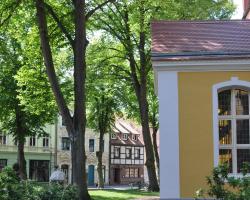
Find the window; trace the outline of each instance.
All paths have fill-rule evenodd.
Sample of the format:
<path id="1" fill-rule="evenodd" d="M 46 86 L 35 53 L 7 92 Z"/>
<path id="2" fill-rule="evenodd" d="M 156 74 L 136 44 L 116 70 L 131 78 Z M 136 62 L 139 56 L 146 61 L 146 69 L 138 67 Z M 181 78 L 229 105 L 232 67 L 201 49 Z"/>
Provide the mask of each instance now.
<path id="1" fill-rule="evenodd" d="M 132 136 L 132 140 L 136 141 L 137 140 L 137 136 L 133 134 Z"/>
<path id="2" fill-rule="evenodd" d="M 49 161 L 47 160 L 30 160 L 29 173 L 29 177 L 32 181 L 33 180 L 40 182 L 48 182 L 49 180 Z"/>
<path id="3" fill-rule="evenodd" d="M 90 152 L 94 152 L 94 139 L 89 139 L 89 150 Z"/>
<path id="4" fill-rule="evenodd" d="M 126 158 L 129 159 L 131 158 L 132 154 L 132 149 L 130 148 L 126 148 Z"/>
<path id="5" fill-rule="evenodd" d="M 0 134 L 0 145 L 6 145 L 6 135 L 2 134 Z"/>
<path id="6" fill-rule="evenodd" d="M 120 147 L 114 147 L 114 158 L 120 158 Z"/>
<path id="7" fill-rule="evenodd" d="M 7 159 L 0 159 L 0 172 L 1 172 L 3 168 L 7 166 Z"/>
<path id="8" fill-rule="evenodd" d="M 69 137 L 62 137 L 62 150 L 70 150 L 70 141 Z"/>
<path id="9" fill-rule="evenodd" d="M 137 179 L 139 176 L 139 168 L 135 168 L 134 171 L 134 175 Z"/>
<path id="10" fill-rule="evenodd" d="M 139 168 L 125 168 L 125 178 L 139 178 Z"/>
<path id="11" fill-rule="evenodd" d="M 129 178 L 130 173 L 129 175 L 130 168 L 129 170 L 129 168 L 125 168 L 125 177 L 128 178 Z"/>
<path id="12" fill-rule="evenodd" d="M 249 92 L 245 90 L 241 89 L 232 89 L 228 90 L 225 90 L 218 93 L 218 120 L 219 138 L 219 164 L 226 163 L 229 165 L 229 169 L 230 173 L 239 174 L 244 162 L 250 162 L 250 135 L 249 122 L 250 118 L 249 111 Z"/>
<path id="13" fill-rule="evenodd" d="M 43 147 L 49 147 L 49 138 L 47 137 L 43 137 Z"/>
<path id="14" fill-rule="evenodd" d="M 128 134 L 124 134 L 126 133 L 122 134 L 122 138 L 123 140 L 127 140 L 128 138 Z"/>
<path id="15" fill-rule="evenodd" d="M 112 133 L 111 135 L 111 139 L 116 139 L 117 137 L 116 138 L 116 133 Z"/>
<path id="16" fill-rule="evenodd" d="M 134 169 L 132 168 L 130 168 L 130 177 L 133 178 L 134 178 Z"/>
<path id="17" fill-rule="evenodd" d="M 29 142 L 30 146 L 36 146 L 36 138 L 37 137 L 34 136 L 30 137 L 30 141 Z"/>
<path id="18" fill-rule="evenodd" d="M 62 116 L 62 126 L 66 126 L 66 124 L 64 118 Z"/>
<path id="19" fill-rule="evenodd" d="M 69 165 L 65 164 L 63 164 L 62 166 L 61 164 L 61 169 L 63 173 L 64 171 L 66 183 L 68 183 L 69 177 Z"/>
<path id="20" fill-rule="evenodd" d="M 140 150 L 141 149 L 137 148 L 136 147 L 135 152 L 134 158 L 136 159 L 140 159 Z"/>

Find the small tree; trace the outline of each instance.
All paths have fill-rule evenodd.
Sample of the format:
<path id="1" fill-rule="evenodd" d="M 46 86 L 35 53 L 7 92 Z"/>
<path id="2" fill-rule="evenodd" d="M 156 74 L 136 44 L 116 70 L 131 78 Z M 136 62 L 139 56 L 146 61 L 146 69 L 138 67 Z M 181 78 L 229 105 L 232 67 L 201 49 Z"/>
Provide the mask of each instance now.
<path id="1" fill-rule="evenodd" d="M 104 184 L 102 168 L 102 157 L 104 149 L 104 135 L 105 133 L 109 133 L 111 130 L 112 125 L 115 119 L 115 115 L 116 103 L 113 96 L 113 92 L 112 94 L 109 89 L 104 89 L 104 87 L 96 87 L 95 94 L 92 96 L 89 108 L 88 122 L 89 126 L 99 132 L 99 149 L 96 153 L 97 158 L 98 162 L 97 168 L 99 184 L 98 182 L 98 187 L 103 188 Z"/>

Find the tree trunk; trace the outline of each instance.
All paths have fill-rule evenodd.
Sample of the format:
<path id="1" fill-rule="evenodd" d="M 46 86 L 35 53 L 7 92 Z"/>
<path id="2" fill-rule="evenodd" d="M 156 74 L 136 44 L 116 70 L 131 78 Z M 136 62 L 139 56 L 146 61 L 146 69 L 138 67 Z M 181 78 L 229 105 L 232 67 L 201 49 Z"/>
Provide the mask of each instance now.
<path id="1" fill-rule="evenodd" d="M 160 170 L 159 157 L 157 142 L 157 133 L 158 129 L 153 127 L 153 132 L 152 136 L 153 140 L 153 145 L 155 158 L 158 171 L 158 181 L 160 177 L 159 175 L 160 173 L 159 174 Z"/>
<path id="2" fill-rule="evenodd" d="M 146 164 L 148 174 L 149 182 L 149 190 L 154 191 L 159 191 L 159 185 L 157 179 L 155 165 L 154 153 L 149 125 L 149 117 L 148 110 L 147 93 L 146 68 L 145 51 L 141 49 L 140 54 L 140 63 L 141 67 L 140 74 L 140 83 L 136 74 L 136 72 L 135 61 L 130 51 L 129 55 L 130 59 L 131 77 L 133 81 L 133 85 L 139 106 L 141 123 L 142 127 L 144 144 L 145 144 L 146 157 L 146 161 L 145 166 Z M 144 45 L 146 44 L 141 44 Z"/>
<path id="3" fill-rule="evenodd" d="M 17 101 L 17 104 L 15 108 L 16 126 L 16 139 L 18 147 L 17 157 L 18 169 L 18 174 L 21 180 L 25 180 L 27 179 L 26 166 L 26 162 L 24 152 L 25 134 L 25 128 L 23 127 L 22 118 L 24 114 L 21 110 L 19 103 L 19 101 Z"/>
<path id="4" fill-rule="evenodd" d="M 145 166 L 146 164 L 148 174 L 149 182 L 149 190 L 154 191 L 159 191 L 159 186 L 156 174 L 155 164 L 154 153 L 151 136 L 149 126 L 148 107 L 148 105 L 146 97 L 146 89 L 145 85 L 144 88 L 142 85 L 141 90 L 141 96 L 139 101 L 140 101 L 139 105 L 140 109 L 141 121 L 142 125 L 143 137 L 145 146 L 146 156 L 146 161 Z"/>
<path id="5" fill-rule="evenodd" d="M 18 155 L 17 159 L 19 167 L 19 169 L 18 173 L 21 180 L 25 180 L 27 179 L 26 166 L 26 162 L 24 152 L 24 143 L 23 139 L 19 140 L 18 141 Z"/>
<path id="6" fill-rule="evenodd" d="M 79 200 L 90 200 L 90 197 L 88 193 L 87 186 L 87 181 L 86 183 L 87 177 L 85 163 L 86 163 L 86 159 L 85 152 L 84 143 L 82 131 L 76 130 L 74 133 L 74 135 L 78 135 L 77 137 L 73 137 L 76 139 L 71 142 L 72 146 L 71 152 L 72 158 L 72 178 L 73 184 L 77 185 L 78 186 L 79 196 Z"/>
<path id="7" fill-rule="evenodd" d="M 149 114 L 147 96 L 147 74 L 148 76 L 147 69 L 148 65 L 147 65 L 145 49 L 146 36 L 145 33 L 145 9 L 142 1 L 140 4 L 139 8 L 140 16 L 139 14 L 140 20 L 140 25 L 139 42 L 139 46 L 140 68 L 140 90 L 137 92 L 141 95 L 137 97 L 138 99 L 141 119 L 143 134 L 144 141 L 146 153 L 146 161 L 145 166 L 146 164 L 148 174 L 149 182 L 149 190 L 154 191 L 159 191 L 159 186 L 156 173 L 155 164 L 154 150 L 153 148 L 151 135 L 149 127 Z"/>
<path id="8" fill-rule="evenodd" d="M 71 116 L 65 100 L 62 93 L 56 76 L 48 35 L 47 24 L 44 4 L 44 0 L 36 0 L 36 4 L 38 24 L 41 43 L 43 55 L 48 77 L 50 82 L 53 93 L 61 114 L 65 122 L 67 131 L 71 140 L 72 169 L 72 182 L 78 186 L 79 196 L 79 200 L 90 200 L 90 197 L 88 193 L 87 186 L 86 166 L 85 165 L 86 161 L 85 150 L 85 127 L 86 123 L 85 102 L 85 87 L 86 65 L 85 60 L 86 40 L 85 13 L 85 0 L 73 0 L 74 7 L 75 21 L 75 37 L 73 50 L 74 54 L 74 93 L 75 97 L 74 110 L 74 114 L 73 121 Z"/>
<path id="9" fill-rule="evenodd" d="M 103 141 L 104 135 L 104 133 L 100 132 L 99 143 L 99 150 L 96 154 L 98 161 L 97 167 L 98 177 L 98 187 L 100 188 L 104 188 L 103 170 L 102 169 L 102 159 L 103 151 L 102 151 L 104 146 L 102 145 L 104 145 Z"/>
<path id="10" fill-rule="evenodd" d="M 74 53 L 74 93 L 75 97 L 74 112 L 74 116 L 73 120 L 75 131 L 73 138 L 73 142 L 77 144 L 75 146 L 76 160 L 72 160 L 72 164 L 75 163 L 75 166 L 73 174 L 73 179 L 78 186 L 80 186 L 80 199 L 89 200 L 91 199 L 88 193 L 87 186 L 87 180 L 86 169 L 85 162 L 86 164 L 85 145 L 85 138 L 86 116 L 86 110 L 85 106 L 86 98 L 85 90 L 86 68 L 86 49 L 87 45 L 86 32 L 85 7 L 85 0 L 74 0 L 73 2 L 75 10 L 74 9 L 75 19 L 75 45 L 73 49 Z"/>

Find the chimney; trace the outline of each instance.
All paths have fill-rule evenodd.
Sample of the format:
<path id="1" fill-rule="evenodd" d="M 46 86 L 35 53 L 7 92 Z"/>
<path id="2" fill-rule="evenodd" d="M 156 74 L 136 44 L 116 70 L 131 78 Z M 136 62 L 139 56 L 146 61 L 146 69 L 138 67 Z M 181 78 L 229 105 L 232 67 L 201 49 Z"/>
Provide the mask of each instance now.
<path id="1" fill-rule="evenodd" d="M 243 0 L 243 19 L 248 19 L 249 21 L 250 17 L 250 0 Z"/>

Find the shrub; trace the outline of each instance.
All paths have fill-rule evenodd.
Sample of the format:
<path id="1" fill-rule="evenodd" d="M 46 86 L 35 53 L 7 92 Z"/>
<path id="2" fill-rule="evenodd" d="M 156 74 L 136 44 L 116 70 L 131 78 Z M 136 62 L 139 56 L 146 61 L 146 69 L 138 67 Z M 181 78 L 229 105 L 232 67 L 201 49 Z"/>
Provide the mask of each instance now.
<path id="1" fill-rule="evenodd" d="M 250 171 L 250 167 L 249 163 L 244 163 L 241 171 L 243 176 L 239 177 L 230 177 L 228 171 L 229 173 L 229 169 L 228 165 L 221 165 L 217 167 L 214 168 L 211 176 L 207 177 L 207 182 L 209 189 L 205 193 L 203 189 L 202 191 L 204 192 L 197 192 L 197 197 L 202 197 L 206 193 L 211 197 L 218 199 L 233 200 L 245 200 L 250 199 L 250 177 L 246 174 Z"/>
<path id="2" fill-rule="evenodd" d="M 50 184 L 41 184 L 27 180 L 28 181 L 21 181 L 16 174 L 11 168 L 7 167 L 3 169 L 3 170 L 0 174 L 0 199 L 3 200 L 77 200 L 78 192 L 76 187 L 71 185 L 69 185 L 65 187 L 56 183 Z"/>

